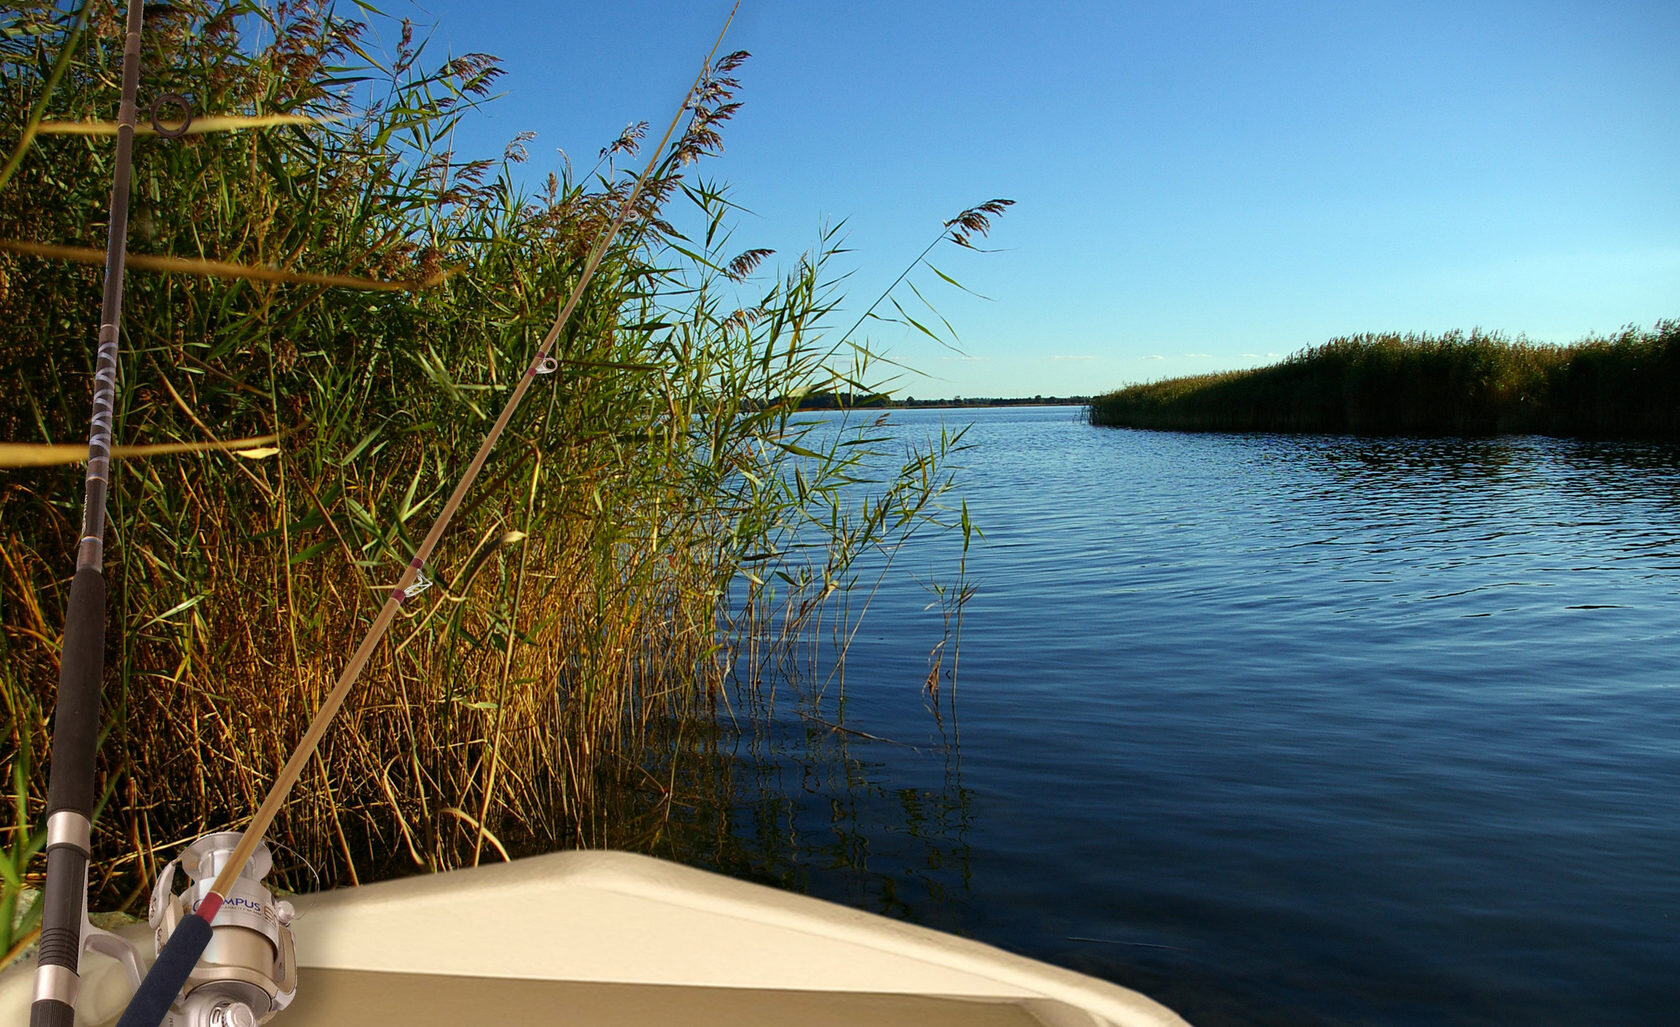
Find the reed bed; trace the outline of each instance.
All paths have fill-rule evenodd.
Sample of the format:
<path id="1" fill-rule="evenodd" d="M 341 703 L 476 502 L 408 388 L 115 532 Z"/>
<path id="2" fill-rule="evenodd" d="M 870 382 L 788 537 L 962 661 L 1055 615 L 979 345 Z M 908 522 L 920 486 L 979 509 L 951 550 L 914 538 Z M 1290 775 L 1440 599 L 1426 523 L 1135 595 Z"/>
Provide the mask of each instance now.
<path id="1" fill-rule="evenodd" d="M 1340 432 L 1379 434 L 1449 434 L 1538 433 L 1560 435 L 1680 438 L 1680 320 L 1666 320 L 1645 331 L 1631 325 L 1608 337 L 1590 337 L 1566 346 L 1543 345 L 1479 331 L 1426 335 L 1371 334 L 1337 338 L 1269 367 L 1135 385 L 1094 399 L 1087 410 L 1091 424 L 1188 431 Z"/>
<path id="2" fill-rule="evenodd" d="M 118 462 L 110 500 L 108 676 L 91 888 L 96 906 L 132 908 L 183 840 L 239 824 L 254 809 L 579 275 L 587 251 L 626 197 L 640 126 L 608 144 L 588 172 L 556 171 L 535 196 L 517 185 L 526 135 L 494 159 L 467 159 L 449 150 L 450 131 L 487 101 L 500 67 L 479 53 L 432 64 L 404 23 L 394 60 L 369 57 L 366 25 L 302 4 L 177 2 L 148 21 L 142 89 L 190 95 L 198 111 L 254 119 L 265 127 L 136 141 L 131 252 L 152 256 L 128 274 L 117 432 L 119 442 L 204 444 L 277 435 L 274 444 L 238 453 L 206 449 Z M 681 840 L 714 834 L 731 787 L 719 718 L 735 711 L 736 668 L 768 666 L 761 647 L 792 644 L 855 586 L 860 555 L 891 550 L 915 532 L 958 523 L 942 506 L 957 438 L 928 439 L 879 472 L 883 442 L 867 418 L 799 415 L 798 396 L 883 391 L 867 348 L 834 330 L 836 233 L 769 275 L 766 252 L 732 244 L 725 191 L 694 176 L 736 106 L 738 53 L 722 59 L 557 346 L 559 365 L 525 404 L 430 564 L 436 584 L 405 609 L 270 835 L 331 885 L 570 846 L 618 846 L 681 856 Z M 114 111 L 121 26 L 111 3 L 92 3 L 85 23 L 42 0 L 4 15 L 1 145 L 11 151 L 0 202 L 0 266 L 0 439 L 46 443 L 84 440 L 100 270 L 28 246 L 96 247 L 103 234 L 111 147 L 92 134 L 54 132 L 52 122 L 95 122 Z M 79 465 L 0 471 L 0 758 L 14 794 L 1 869 L 5 914 L 33 878 L 60 633 L 80 509 Z M 1002 207 L 983 205 L 950 221 L 940 235 L 962 244 Z"/>

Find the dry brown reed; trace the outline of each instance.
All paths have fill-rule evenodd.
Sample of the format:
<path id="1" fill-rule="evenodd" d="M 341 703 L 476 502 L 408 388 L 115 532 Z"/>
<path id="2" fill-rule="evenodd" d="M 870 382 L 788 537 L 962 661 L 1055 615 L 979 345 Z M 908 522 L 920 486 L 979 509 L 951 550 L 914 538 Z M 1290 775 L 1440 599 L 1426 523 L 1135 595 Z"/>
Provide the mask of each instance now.
<path id="1" fill-rule="evenodd" d="M 197 833 L 239 826 L 258 802 L 412 551 L 423 527 L 577 278 L 587 249 L 629 194 L 611 159 L 639 145 L 628 131 L 588 175 L 555 174 L 535 198 L 517 186 L 518 139 L 499 161 L 465 160 L 447 148 L 451 128 L 484 100 L 500 69 L 476 54 L 430 68 L 408 31 L 392 61 L 366 59 L 362 25 L 302 3 L 176 3 L 149 27 L 146 80 L 217 114 L 306 118 L 301 125 L 137 143 L 132 248 L 141 255 L 275 271 L 264 276 L 208 277 L 180 264 L 130 276 L 117 433 L 120 441 L 192 445 L 278 434 L 277 453 L 255 461 L 204 451 L 123 462 L 112 486 L 106 712 L 92 886 L 96 905 L 133 908 L 164 859 Z M 867 422 L 802 420 L 796 397 L 816 391 L 877 392 L 869 350 L 826 330 L 835 306 L 835 235 L 767 280 L 757 275 L 767 251 L 731 248 L 724 194 L 683 174 L 717 146 L 744 53 L 721 59 L 671 158 L 663 162 L 558 344 L 559 367 L 521 412 L 429 566 L 438 584 L 408 604 L 270 835 L 335 884 L 569 846 L 615 846 L 680 855 L 675 840 L 714 832 L 732 788 L 715 715 L 731 713 L 735 637 L 784 643 L 822 621 L 826 602 L 854 587 L 856 560 L 942 522 L 952 439 L 933 440 L 884 473 Z M 79 493 L 73 468 L 0 472 L 0 693 L 14 806 L 1 873 L 8 915 L 37 844 L 46 740 Z M 93 268 L 0 253 L 0 439 L 68 443 L 85 432 Z M 36 0 L 7 27 L 43 26 L 0 45 L 6 117 L 0 140 L 25 152 L 0 197 L 0 237 L 63 247 L 87 243 L 110 182 L 105 144 L 84 135 L 31 137 L 20 100 L 42 90 L 40 49 L 70 39 L 62 12 Z M 115 18 L 102 2 L 46 106 L 55 121 L 108 117 Z M 336 288 L 319 275 L 434 286 L 388 292 Z M 964 234 L 1002 207 L 958 216 Z M 751 628 L 732 618 L 742 581 Z"/>

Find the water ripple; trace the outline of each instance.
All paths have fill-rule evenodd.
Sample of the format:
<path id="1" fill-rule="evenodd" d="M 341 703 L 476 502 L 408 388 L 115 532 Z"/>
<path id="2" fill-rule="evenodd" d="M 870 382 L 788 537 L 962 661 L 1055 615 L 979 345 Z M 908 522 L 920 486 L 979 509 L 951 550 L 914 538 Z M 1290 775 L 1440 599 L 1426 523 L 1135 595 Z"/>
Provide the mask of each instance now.
<path id="1" fill-rule="evenodd" d="M 959 680 L 963 782 L 973 806 L 963 834 L 972 896 L 940 917 L 983 938 L 1144 987 L 1200 1023 L 1659 1023 L 1680 1011 L 1680 463 L 1680 446 L 1524 437 L 1467 440 L 1165 434 L 1088 428 L 1059 408 L 974 411 L 965 499 L 986 536 L 969 559 L 979 590 L 965 614 Z M 878 646 L 856 653 L 847 674 L 871 732 L 911 736 L 928 716 L 917 702 L 866 682 L 902 679 L 895 660 L 927 650 L 924 591 L 888 585 L 874 600 Z M 870 751 L 887 783 L 922 773 L 902 752 Z M 959 412 L 894 413 L 897 428 L 915 434 Z"/>

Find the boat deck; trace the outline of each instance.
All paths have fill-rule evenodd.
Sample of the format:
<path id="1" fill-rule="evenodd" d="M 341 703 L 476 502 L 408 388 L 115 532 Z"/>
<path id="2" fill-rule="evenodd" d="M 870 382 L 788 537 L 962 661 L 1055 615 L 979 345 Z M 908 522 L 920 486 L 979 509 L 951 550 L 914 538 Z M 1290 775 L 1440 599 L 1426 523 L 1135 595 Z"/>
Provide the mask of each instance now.
<path id="1" fill-rule="evenodd" d="M 480 1023 L 519 1025 L 583 1024 L 593 1027 L 656 1027 L 667 1024 L 689 1027 L 749 1027 L 757 1024 L 814 1027 L 1044 1027 L 1047 1023 L 1016 1001 L 874 993 L 784 991 L 764 989 L 635 985 L 618 983 L 520 980 L 305 969 L 300 973 L 298 998 L 275 1022 L 295 1027 L 353 1024 L 400 1023 L 418 1027 Z"/>
<path id="2" fill-rule="evenodd" d="M 1184 1021 L 1152 1000 L 1116 985 L 947 934 L 641 856 L 608 852 L 564 852 L 501 864 L 294 897 L 297 998 L 272 1021 L 279 1027 L 355 1024 L 365 1027 L 474 1024 L 645 1025 L 843 1027 L 1183 1027 Z M 77 1023 L 94 1027 L 115 1022 L 133 988 L 114 960 L 94 955 L 84 958 Z M 0 972 L 0 1024 L 27 1019 L 33 965 Z M 118 931 L 150 956 L 150 929 L 137 923 Z"/>

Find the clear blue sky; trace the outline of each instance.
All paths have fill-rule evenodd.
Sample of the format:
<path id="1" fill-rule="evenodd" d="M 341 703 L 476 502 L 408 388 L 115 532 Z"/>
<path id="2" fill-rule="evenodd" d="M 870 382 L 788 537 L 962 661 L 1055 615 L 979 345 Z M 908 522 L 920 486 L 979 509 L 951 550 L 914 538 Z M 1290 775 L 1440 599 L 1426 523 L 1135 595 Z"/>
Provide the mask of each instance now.
<path id="1" fill-rule="evenodd" d="M 726 156 L 707 167 L 747 209 L 735 238 L 789 260 L 813 243 L 820 224 L 845 219 L 856 272 L 847 292 L 863 306 L 959 209 L 996 196 L 1017 201 L 990 238 L 1001 253 L 943 253 L 938 265 L 992 301 L 973 300 L 943 286 L 929 294 L 960 331 L 965 357 L 890 330 L 875 337 L 928 376 L 901 381 L 899 390 L 916 396 L 1082 394 L 1161 377 L 1261 364 L 1342 333 L 1490 328 L 1555 342 L 1680 315 L 1680 2 L 1171 3 L 745 0 L 724 47 L 754 54 L 741 73 L 743 109 L 725 131 Z M 381 7 L 433 31 L 429 55 L 486 50 L 506 62 L 501 96 L 459 137 L 459 149 L 493 156 L 514 133 L 531 129 L 533 181 L 558 146 L 583 166 L 631 120 L 666 121 L 729 10 L 729 0 L 624 0 L 578 3 L 513 0 L 394 0 Z"/>

